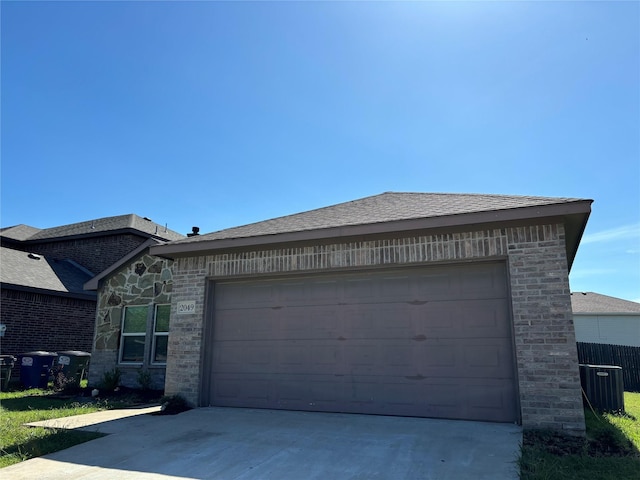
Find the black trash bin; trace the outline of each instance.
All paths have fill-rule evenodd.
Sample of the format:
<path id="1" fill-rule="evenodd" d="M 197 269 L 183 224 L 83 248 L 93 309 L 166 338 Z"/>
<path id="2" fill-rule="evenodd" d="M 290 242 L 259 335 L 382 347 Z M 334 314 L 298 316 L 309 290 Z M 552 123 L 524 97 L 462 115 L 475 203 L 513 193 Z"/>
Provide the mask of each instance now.
<path id="1" fill-rule="evenodd" d="M 16 358 L 10 355 L 0 355 L 0 391 L 7 391 L 11 377 L 11 373 L 16 361 Z"/>
<path id="2" fill-rule="evenodd" d="M 49 378 L 50 372 L 57 354 L 53 352 L 39 351 L 35 351 L 19 355 L 20 361 L 20 378 L 22 385 L 26 388 L 46 388 Z"/>
<path id="3" fill-rule="evenodd" d="M 91 355 L 90 353 L 81 351 L 62 351 L 57 353 L 58 356 L 55 362 L 54 373 L 58 376 L 62 374 L 63 378 L 56 377 L 55 381 L 61 384 L 64 380 L 65 385 L 58 385 L 61 386 L 65 386 L 69 382 L 73 382 L 76 386 L 80 386 L 81 379 L 85 379 Z"/>

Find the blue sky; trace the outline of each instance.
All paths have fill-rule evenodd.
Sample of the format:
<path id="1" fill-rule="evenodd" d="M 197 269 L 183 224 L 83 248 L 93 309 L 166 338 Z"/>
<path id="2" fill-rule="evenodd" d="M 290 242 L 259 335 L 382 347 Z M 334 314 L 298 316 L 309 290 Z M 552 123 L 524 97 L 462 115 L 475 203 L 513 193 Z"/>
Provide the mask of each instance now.
<path id="1" fill-rule="evenodd" d="M 640 2 L 280 2 L 1 2 L 1 226 L 24 224 L 42 228 L 133 212 L 186 234 L 195 225 L 208 232 L 390 191 L 520 194 L 594 199 L 593 210 L 570 277 L 573 291 L 590 291 L 640 301 Z"/>

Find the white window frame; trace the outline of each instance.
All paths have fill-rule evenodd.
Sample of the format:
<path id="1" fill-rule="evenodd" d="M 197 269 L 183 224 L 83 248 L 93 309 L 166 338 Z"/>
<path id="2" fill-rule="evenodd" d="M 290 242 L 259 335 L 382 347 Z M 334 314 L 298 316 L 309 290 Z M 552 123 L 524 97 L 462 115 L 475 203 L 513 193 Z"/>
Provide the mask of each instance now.
<path id="1" fill-rule="evenodd" d="M 155 361 L 157 341 L 158 337 L 169 337 L 169 331 L 165 332 L 156 332 L 157 316 L 158 312 L 158 308 L 164 306 L 169 308 L 169 323 L 171 319 L 171 304 L 154 304 L 154 310 L 153 325 L 151 333 L 152 338 L 150 356 L 150 365 L 165 365 L 168 363 L 165 361 L 161 362 Z"/>
<path id="2" fill-rule="evenodd" d="M 121 338 L 118 358 L 119 364 L 128 365 L 144 365 L 144 352 L 143 355 L 143 360 L 139 362 L 127 361 L 123 359 L 124 347 L 125 342 L 125 338 L 137 337 L 141 337 L 144 339 L 145 349 L 146 351 L 147 333 L 148 315 L 149 309 L 149 305 L 129 305 L 124 307 L 122 312 L 121 331 Z M 147 319 L 145 323 L 145 329 L 142 333 L 138 332 L 132 333 L 125 333 L 125 325 L 126 313 L 129 308 L 147 308 Z"/>

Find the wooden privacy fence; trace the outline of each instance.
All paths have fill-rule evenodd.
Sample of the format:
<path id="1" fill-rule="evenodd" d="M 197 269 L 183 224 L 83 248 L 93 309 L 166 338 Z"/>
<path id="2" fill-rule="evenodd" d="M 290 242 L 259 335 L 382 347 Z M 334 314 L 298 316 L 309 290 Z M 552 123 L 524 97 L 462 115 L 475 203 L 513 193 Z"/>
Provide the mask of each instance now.
<path id="1" fill-rule="evenodd" d="M 624 391 L 640 392 L 640 347 L 577 342 L 577 346 L 579 363 L 583 364 L 602 365 L 613 365 L 622 367 L 624 387 Z"/>

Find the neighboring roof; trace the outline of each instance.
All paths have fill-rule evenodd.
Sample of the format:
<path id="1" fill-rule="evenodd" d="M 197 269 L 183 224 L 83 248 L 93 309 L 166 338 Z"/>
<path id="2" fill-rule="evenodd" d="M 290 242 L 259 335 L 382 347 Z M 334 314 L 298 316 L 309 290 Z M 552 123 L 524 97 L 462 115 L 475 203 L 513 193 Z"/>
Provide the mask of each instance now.
<path id="1" fill-rule="evenodd" d="M 134 214 L 123 215 L 90 220 L 82 222 L 44 229 L 38 229 L 24 225 L 2 229 L 0 233 L 0 237 L 5 237 L 31 243 L 37 243 L 58 240 L 62 238 L 122 233 L 127 232 L 171 241 L 186 238 L 181 234 L 170 230 L 166 227 L 155 223 L 147 218 L 140 217 Z"/>
<path id="2" fill-rule="evenodd" d="M 83 284 L 92 277 L 92 273 L 70 260 L 50 260 L 43 256 L 0 246 L 0 282 L 4 288 L 10 287 L 17 287 L 17 289 L 43 291 L 47 293 L 84 298 L 95 299 L 95 294 L 89 294 L 83 290 Z"/>
<path id="3" fill-rule="evenodd" d="M 556 216 L 573 216 L 571 228 L 576 231 L 568 231 L 567 240 L 574 250 L 570 255 L 571 262 L 586 223 L 592 201 L 583 199 L 479 194 L 416 193 L 402 193 L 388 192 L 382 194 L 318 209 L 188 238 L 152 248 L 152 253 L 167 256 L 243 246 L 358 235 L 454 226 Z"/>
<path id="4" fill-rule="evenodd" d="M 633 314 L 640 315 L 640 303 L 635 302 L 591 292 L 572 292 L 571 296 L 572 308 L 574 314 Z"/>
<path id="5" fill-rule="evenodd" d="M 100 281 L 114 272 L 120 269 L 124 265 L 130 263 L 134 259 L 138 257 L 152 246 L 162 243 L 156 239 L 150 238 L 135 249 L 100 273 L 92 278 L 83 285 L 84 290 L 97 290 L 99 286 Z"/>
<path id="6" fill-rule="evenodd" d="M 26 225 L 21 224 L 16 226 L 11 227 L 7 227 L 0 229 L 0 236 L 11 240 L 24 241 L 28 239 L 40 231 L 40 229 Z"/>

